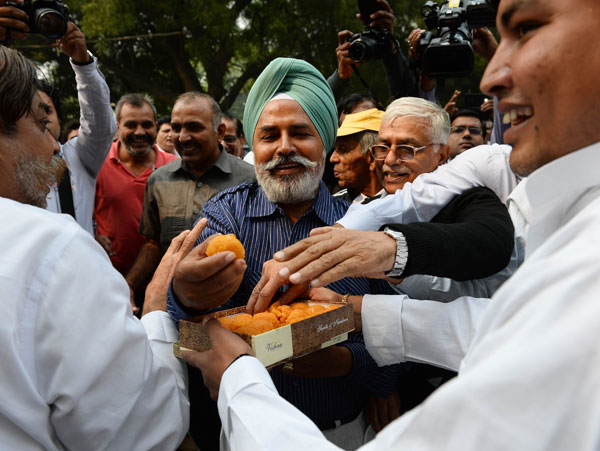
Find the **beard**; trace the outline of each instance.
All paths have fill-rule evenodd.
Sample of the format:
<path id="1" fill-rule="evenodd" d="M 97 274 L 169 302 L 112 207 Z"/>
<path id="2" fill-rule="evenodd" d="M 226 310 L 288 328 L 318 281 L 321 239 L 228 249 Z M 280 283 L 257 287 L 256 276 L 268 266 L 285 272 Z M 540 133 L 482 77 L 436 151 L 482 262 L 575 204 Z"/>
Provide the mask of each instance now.
<path id="1" fill-rule="evenodd" d="M 133 133 L 129 135 L 122 141 L 126 150 L 130 155 L 135 156 L 140 156 L 147 155 L 151 150 L 153 146 L 155 141 L 153 136 L 146 134 L 142 136 L 137 136 Z M 134 144 L 144 144 L 147 146 L 142 150 L 140 150 L 134 147 L 133 148 Z"/>
<path id="2" fill-rule="evenodd" d="M 46 208 L 46 197 L 49 191 L 50 186 L 60 181 L 66 168 L 66 164 L 64 160 L 57 156 L 53 156 L 49 164 L 46 163 L 41 159 L 31 154 L 21 155 L 17 162 L 15 174 L 16 185 L 22 196 L 22 202 L 28 204 L 42 208 Z"/>
<path id="3" fill-rule="evenodd" d="M 299 155 L 292 155 L 285 157 L 279 157 L 264 164 L 256 166 L 256 178 L 269 200 L 274 203 L 289 204 L 299 203 L 315 199 L 317 195 L 324 170 L 324 158 L 317 163 Z M 297 174 L 278 176 L 272 175 L 271 171 L 282 164 L 291 162 L 299 164 L 306 168 L 304 172 Z"/>

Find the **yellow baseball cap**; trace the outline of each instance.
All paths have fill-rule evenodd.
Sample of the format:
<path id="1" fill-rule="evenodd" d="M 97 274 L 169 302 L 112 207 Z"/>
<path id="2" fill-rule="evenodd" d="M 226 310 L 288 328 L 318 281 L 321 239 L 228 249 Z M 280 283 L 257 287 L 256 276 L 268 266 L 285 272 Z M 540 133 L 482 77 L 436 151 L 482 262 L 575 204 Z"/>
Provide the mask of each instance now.
<path id="1" fill-rule="evenodd" d="M 381 123 L 384 112 L 375 108 L 372 108 L 361 112 L 348 114 L 346 115 L 342 124 L 338 130 L 337 136 L 340 137 L 362 132 L 368 130 L 378 132 L 380 128 Z"/>

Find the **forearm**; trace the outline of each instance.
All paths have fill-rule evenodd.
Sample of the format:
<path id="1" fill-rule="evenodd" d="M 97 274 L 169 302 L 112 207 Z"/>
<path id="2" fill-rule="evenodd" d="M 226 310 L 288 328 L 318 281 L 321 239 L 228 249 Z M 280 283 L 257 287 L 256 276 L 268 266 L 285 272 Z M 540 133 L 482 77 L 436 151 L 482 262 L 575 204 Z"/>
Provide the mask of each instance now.
<path id="1" fill-rule="evenodd" d="M 99 71 L 96 62 L 83 66 L 72 65 L 76 78 L 80 111 L 80 130 L 75 142 L 78 157 L 91 175 L 97 175 L 104 163 L 116 131 L 116 122 L 110 102 L 110 92 L 105 80 Z"/>
<path id="2" fill-rule="evenodd" d="M 340 102 L 339 101 L 349 84 L 349 79 L 344 80 L 339 76 L 337 68 L 330 76 L 327 81 L 334 95 L 336 102 Z"/>
<path id="3" fill-rule="evenodd" d="M 140 289 L 144 287 L 151 278 L 159 263 L 163 253 L 158 244 L 151 240 L 143 245 L 132 267 L 126 277 L 127 282 L 135 289 Z"/>
<path id="4" fill-rule="evenodd" d="M 416 96 L 418 92 L 418 88 L 412 75 L 406 60 L 399 47 L 395 52 L 391 52 L 385 57 L 383 61 L 391 96 L 395 99 L 408 96 Z"/>
<path id="5" fill-rule="evenodd" d="M 410 361 L 429 364 L 452 370 L 456 372 L 471 343 L 482 315 L 490 300 L 464 297 L 448 303 L 410 299 L 406 296 L 365 295 L 362 308 L 363 333 L 367 350 L 379 365 L 388 365 L 401 362 Z"/>

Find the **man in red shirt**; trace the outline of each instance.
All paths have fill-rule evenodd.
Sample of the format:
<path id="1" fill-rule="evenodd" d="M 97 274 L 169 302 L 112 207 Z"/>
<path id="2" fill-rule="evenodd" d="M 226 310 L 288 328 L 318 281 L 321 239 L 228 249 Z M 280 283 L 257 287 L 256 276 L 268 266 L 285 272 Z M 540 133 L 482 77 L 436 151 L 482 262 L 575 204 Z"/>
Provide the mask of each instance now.
<path id="1" fill-rule="evenodd" d="M 155 169 L 177 159 L 174 155 L 160 152 L 155 144 L 156 132 L 156 111 L 151 99 L 139 94 L 127 94 L 120 99 L 116 107 L 116 116 L 118 128 L 118 140 L 113 143 L 106 161 L 99 174 L 96 187 L 96 197 L 94 214 L 97 225 L 97 239 L 108 253 L 115 268 L 125 276 L 133 264 L 138 253 L 145 241 L 145 237 L 139 233 L 139 228 L 146 184 L 149 176 Z"/>

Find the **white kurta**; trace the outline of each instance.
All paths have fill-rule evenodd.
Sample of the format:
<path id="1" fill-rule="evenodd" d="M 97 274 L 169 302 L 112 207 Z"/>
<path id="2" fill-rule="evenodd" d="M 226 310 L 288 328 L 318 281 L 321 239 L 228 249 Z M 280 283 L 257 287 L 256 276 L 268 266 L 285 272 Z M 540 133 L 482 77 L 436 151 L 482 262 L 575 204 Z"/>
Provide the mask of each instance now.
<path id="1" fill-rule="evenodd" d="M 480 320 L 469 350 L 460 367 L 459 375 L 436 391 L 421 405 L 389 425 L 371 442 L 360 449 L 455 450 L 597 450 L 600 446 L 600 351 L 598 343 L 600 317 L 600 142 L 549 163 L 535 172 L 520 186 L 514 198 L 522 215 L 527 244 L 527 259 L 517 272 L 495 294 Z M 221 385 L 219 407 L 226 434 L 236 450 L 271 450 L 337 449 L 325 441 L 308 420 L 273 392 L 267 373 L 250 358 L 246 357 L 239 360 L 226 371 Z M 264 419 L 278 418 L 276 423 Z"/>
<path id="2" fill-rule="evenodd" d="M 72 218 L 0 198 L 0 297 L 0 342 L 0 449 L 12 450 L 57 449 L 92 450 L 176 449 L 187 431 L 189 408 L 184 367 L 172 356 L 172 343 L 179 335 L 166 312 L 151 312 L 140 321 L 132 316 L 128 287 L 121 275 L 114 269 L 102 248 Z"/>

